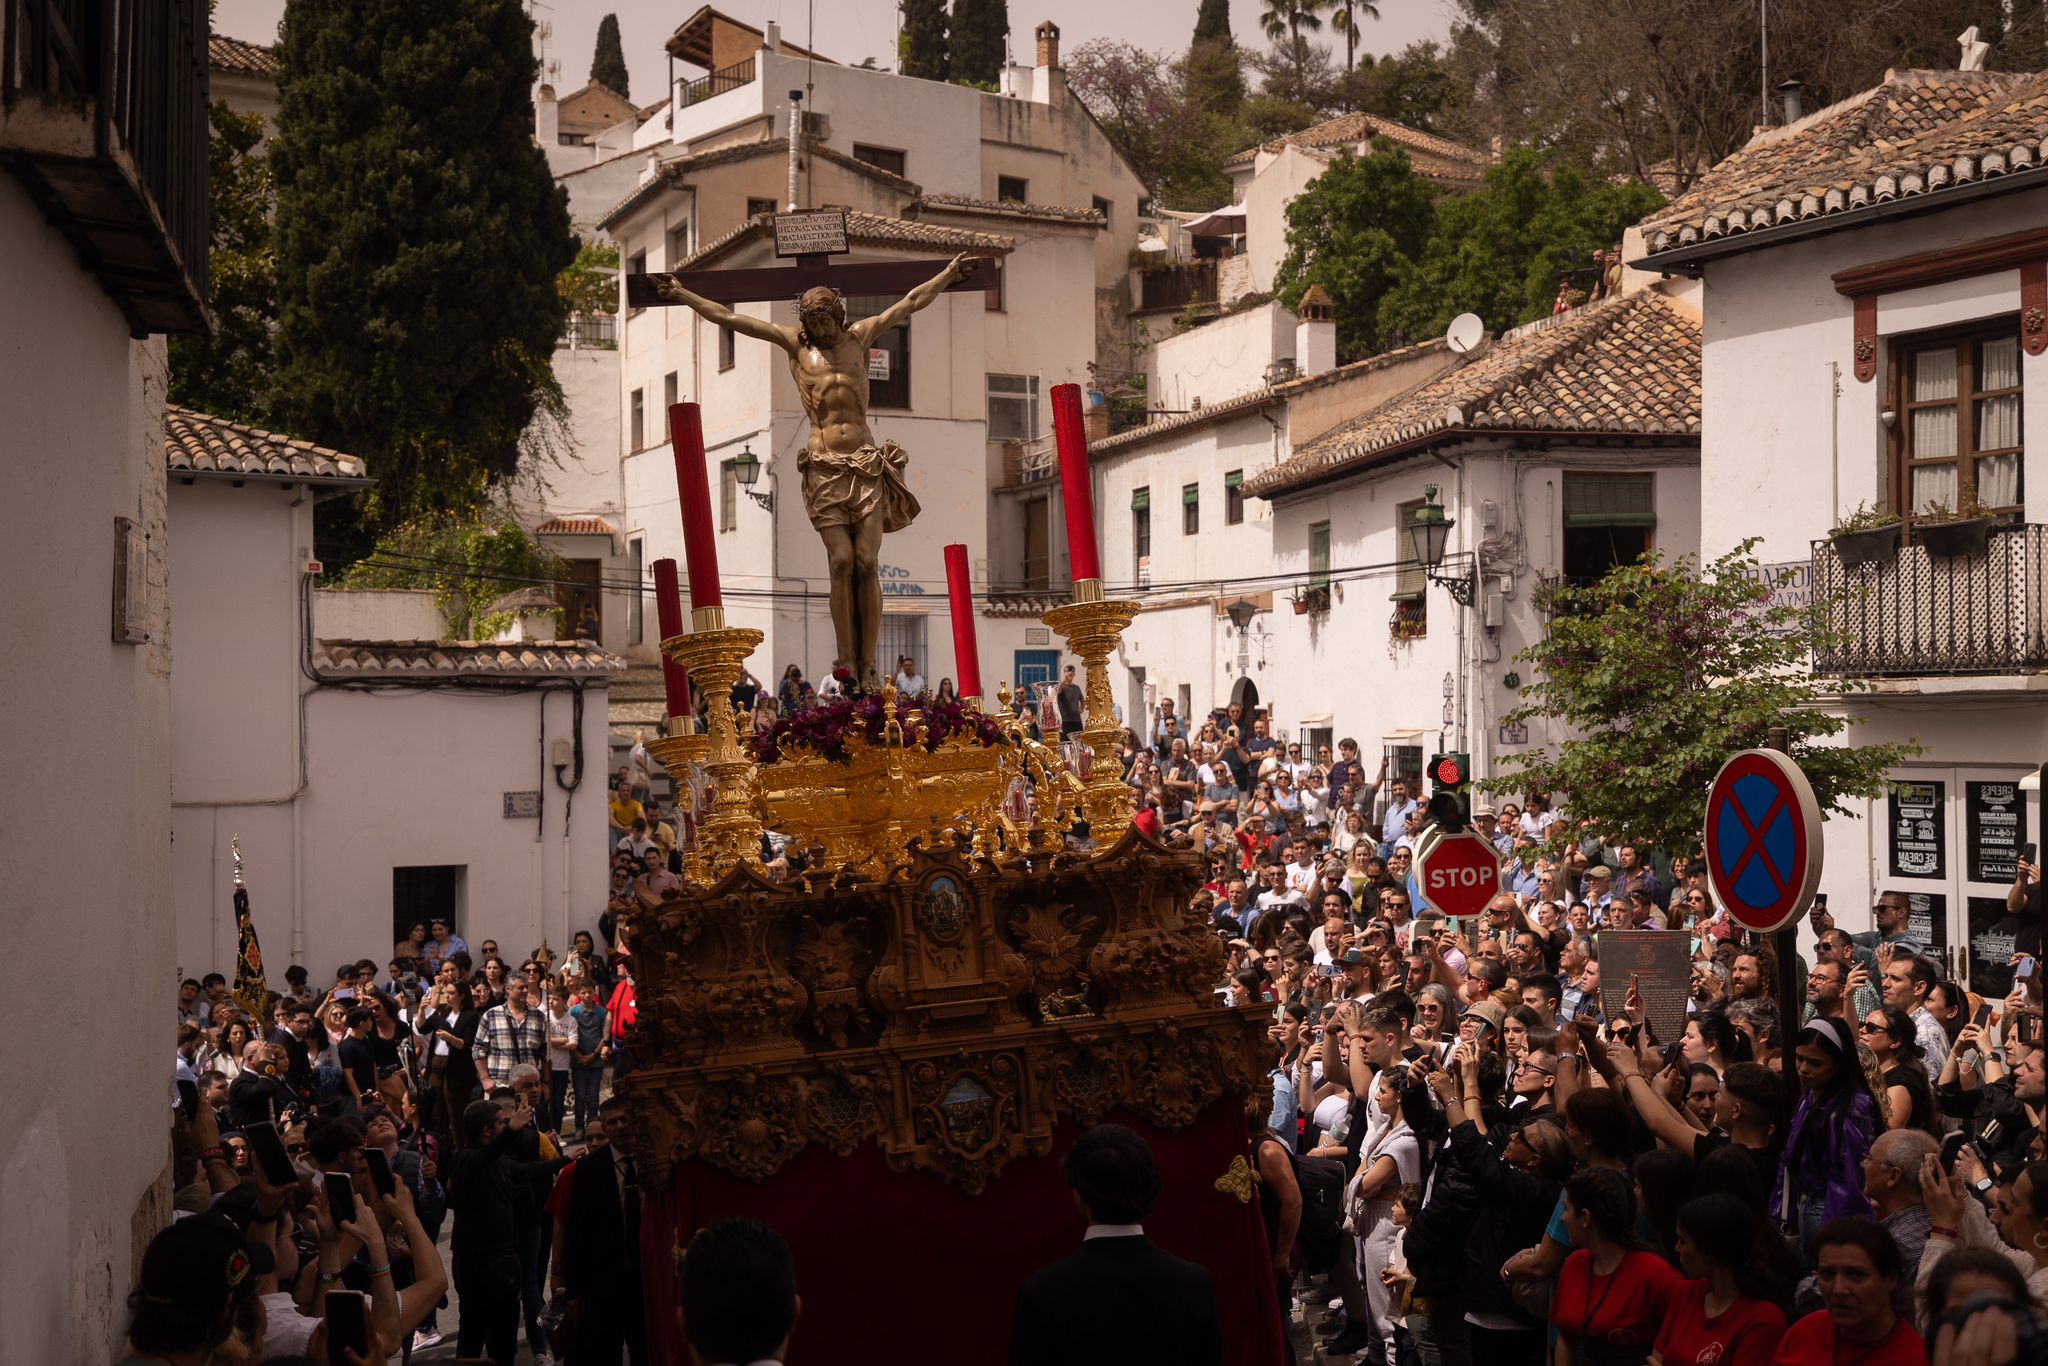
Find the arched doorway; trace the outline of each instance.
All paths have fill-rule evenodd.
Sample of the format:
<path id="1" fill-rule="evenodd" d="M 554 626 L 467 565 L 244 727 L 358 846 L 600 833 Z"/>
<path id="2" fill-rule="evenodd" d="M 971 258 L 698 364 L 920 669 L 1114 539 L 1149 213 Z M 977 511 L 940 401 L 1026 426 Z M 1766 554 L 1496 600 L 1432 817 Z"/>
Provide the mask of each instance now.
<path id="1" fill-rule="evenodd" d="M 1260 704 L 1258 690 L 1254 681 L 1247 675 L 1240 677 L 1234 685 L 1229 700 L 1240 707 L 1240 714 L 1249 719 L 1255 715 Z"/>

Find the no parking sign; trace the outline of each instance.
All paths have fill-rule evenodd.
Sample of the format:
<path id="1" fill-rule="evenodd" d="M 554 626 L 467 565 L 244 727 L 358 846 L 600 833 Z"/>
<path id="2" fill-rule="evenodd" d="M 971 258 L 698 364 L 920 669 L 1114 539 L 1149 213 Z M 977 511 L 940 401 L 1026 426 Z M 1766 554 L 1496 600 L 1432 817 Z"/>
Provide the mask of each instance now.
<path id="1" fill-rule="evenodd" d="M 1730 757 L 1710 787 L 1704 831 L 1706 864 L 1713 893 L 1737 923 L 1754 932 L 1767 933 L 1787 925 L 1810 906 L 1822 871 L 1821 818 L 1817 800 L 1803 772 L 1790 757 L 1773 750 L 1747 750 Z"/>

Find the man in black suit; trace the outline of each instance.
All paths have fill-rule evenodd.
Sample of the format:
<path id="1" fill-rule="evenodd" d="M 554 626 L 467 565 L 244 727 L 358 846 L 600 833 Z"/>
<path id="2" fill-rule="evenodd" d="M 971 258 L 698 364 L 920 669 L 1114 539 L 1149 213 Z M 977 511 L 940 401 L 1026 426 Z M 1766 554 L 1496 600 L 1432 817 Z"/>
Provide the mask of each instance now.
<path id="1" fill-rule="evenodd" d="M 574 1345 L 567 1357 L 572 1366 L 617 1366 L 622 1348 L 635 1366 L 643 1366 L 647 1356 L 640 1259 L 641 1195 L 623 1096 L 608 1096 L 598 1108 L 609 1142 L 577 1159 L 568 1179 L 572 1182 L 565 1211 L 555 1220 L 550 1291 L 567 1295 L 575 1322 Z"/>
<path id="2" fill-rule="evenodd" d="M 791 1333 L 800 1311 L 791 1252 L 785 1240 L 772 1229 L 751 1219 L 728 1217 L 705 1226 L 690 1240 L 680 1272 L 679 1298 L 687 1337 L 695 1366 L 747 1366 L 785 1361 Z"/>
<path id="3" fill-rule="evenodd" d="M 1140 1222 L 1154 1206 L 1162 1183 L 1145 1140 L 1124 1125 L 1101 1124 L 1081 1134 L 1063 1162 L 1067 1183 L 1089 1226 L 1077 1253 L 1031 1276 L 1019 1290 L 1014 1313 L 1009 1366 L 1165 1366 L 1221 1366 L 1223 1342 L 1212 1277 L 1206 1269 L 1168 1254 L 1145 1238 Z"/>

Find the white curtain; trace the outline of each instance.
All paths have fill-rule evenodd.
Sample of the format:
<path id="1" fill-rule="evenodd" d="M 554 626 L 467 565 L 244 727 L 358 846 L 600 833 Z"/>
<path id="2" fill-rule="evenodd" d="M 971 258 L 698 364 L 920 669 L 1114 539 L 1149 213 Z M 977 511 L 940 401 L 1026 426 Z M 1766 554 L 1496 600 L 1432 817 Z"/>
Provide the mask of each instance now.
<path id="1" fill-rule="evenodd" d="M 1979 459 L 1975 464 L 1978 501 L 1986 507 L 1995 508 L 2020 505 L 2020 457 L 2016 454 Z"/>
<path id="2" fill-rule="evenodd" d="M 1944 399 L 1952 399 L 1957 396 L 1958 360 L 1957 352 L 1952 348 L 1915 352 L 1913 363 L 1914 391 L 1912 397 L 1915 402 L 1926 402 Z"/>
<path id="3" fill-rule="evenodd" d="M 1939 505 L 1952 509 L 1957 505 L 1958 480 L 1956 467 L 1952 464 L 1912 469 L 1911 506 L 1915 514 L 1924 513 L 1930 506 Z"/>
<path id="4" fill-rule="evenodd" d="M 1912 414 L 1912 454 L 1915 459 L 1952 458 L 1957 452 L 1957 409 L 1952 406 L 1914 410 Z"/>

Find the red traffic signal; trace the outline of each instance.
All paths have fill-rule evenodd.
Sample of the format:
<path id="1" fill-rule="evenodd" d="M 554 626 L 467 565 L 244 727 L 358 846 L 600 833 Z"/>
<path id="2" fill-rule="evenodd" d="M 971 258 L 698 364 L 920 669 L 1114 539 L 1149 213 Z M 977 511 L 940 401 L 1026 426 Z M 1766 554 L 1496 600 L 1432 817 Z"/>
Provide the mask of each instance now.
<path id="1" fill-rule="evenodd" d="M 1463 786 L 1469 778 L 1467 755 L 1459 753 L 1444 753 L 1433 757 L 1428 768 L 1428 776 L 1433 788 L 1455 789 Z"/>

